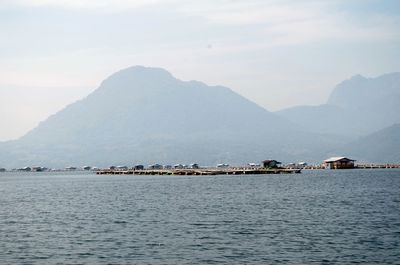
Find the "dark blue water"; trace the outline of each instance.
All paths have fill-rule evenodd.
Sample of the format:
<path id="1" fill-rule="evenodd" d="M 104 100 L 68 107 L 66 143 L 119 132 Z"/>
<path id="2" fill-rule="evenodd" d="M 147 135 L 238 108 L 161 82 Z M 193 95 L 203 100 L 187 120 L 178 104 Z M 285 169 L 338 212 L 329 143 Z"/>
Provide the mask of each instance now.
<path id="1" fill-rule="evenodd" d="M 400 169 L 381 170 L 316 170 L 294 175 L 218 176 L 112 176 L 70 173 L 0 173 L 0 264 L 218 264 L 348 264 L 352 263 L 373 264 L 400 264 Z"/>

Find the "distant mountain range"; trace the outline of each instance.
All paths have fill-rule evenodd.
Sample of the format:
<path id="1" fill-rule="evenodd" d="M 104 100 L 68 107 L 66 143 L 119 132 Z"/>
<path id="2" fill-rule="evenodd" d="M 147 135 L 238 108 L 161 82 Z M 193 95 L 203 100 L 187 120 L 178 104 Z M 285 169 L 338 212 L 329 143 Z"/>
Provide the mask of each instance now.
<path id="1" fill-rule="evenodd" d="M 359 75 L 353 77 L 341 83 L 335 87 L 326 104 L 318 106 L 299 106 L 276 112 L 279 115 L 301 126 L 305 129 L 311 132 L 336 134 L 348 138 L 354 139 L 358 137 L 366 135 L 400 122 L 400 73 L 393 73 L 374 78 L 366 78 Z"/>
<path id="2" fill-rule="evenodd" d="M 344 147 L 339 150 L 349 156 L 353 157 L 357 159 L 359 163 L 371 163 L 371 162 L 380 164 L 391 163 L 400 163 L 400 124 L 396 124 L 371 134 L 360 138 L 348 144 Z"/>
<path id="3" fill-rule="evenodd" d="M 0 165 L 16 167 L 27 165 L 42 165 L 54 167 L 62 167 L 68 165 L 93 165 L 102 167 L 121 164 L 130 165 L 137 163 L 199 163 L 205 165 L 214 165 L 222 162 L 242 164 L 248 162 L 258 162 L 268 158 L 283 158 L 293 160 L 299 157 L 307 159 L 318 159 L 323 151 L 336 140 L 306 132 L 294 124 L 242 97 L 228 88 L 219 86 L 209 86 L 197 81 L 182 82 L 163 69 L 136 66 L 117 72 L 102 82 L 99 88 L 85 98 L 68 106 L 49 118 L 27 134 L 16 141 L 6 142 L 0 145 Z"/>
<path id="4" fill-rule="evenodd" d="M 358 76 L 339 84 L 333 92 L 326 105 L 315 107 L 299 107 L 272 113 L 237 94 L 228 88 L 220 86 L 209 86 L 197 81 L 182 82 L 163 69 L 135 66 L 118 72 L 103 81 L 99 88 L 85 98 L 70 105 L 41 123 L 34 129 L 18 140 L 0 143 L 0 167 L 44 166 L 51 167 L 79 166 L 88 165 L 102 167 L 113 165 L 126 165 L 158 163 L 162 164 L 183 163 L 198 163 L 202 165 L 213 165 L 220 163 L 243 165 L 249 162 L 257 162 L 271 158 L 287 162 L 305 161 L 319 163 L 329 155 L 354 155 L 354 159 L 358 159 L 359 153 L 368 154 L 364 149 L 365 141 L 380 139 L 379 133 L 383 133 L 388 146 L 375 154 L 388 161 L 397 156 L 399 151 L 392 148 L 392 137 L 396 137 L 396 127 L 383 131 L 357 141 L 357 137 L 393 124 L 399 120 L 394 113 L 399 107 L 398 103 L 400 78 L 398 74 L 387 75 L 376 79 L 368 79 Z M 373 154 L 362 156 L 369 161 L 377 161 L 377 157 Z M 374 97 L 369 94 L 379 88 Z"/>

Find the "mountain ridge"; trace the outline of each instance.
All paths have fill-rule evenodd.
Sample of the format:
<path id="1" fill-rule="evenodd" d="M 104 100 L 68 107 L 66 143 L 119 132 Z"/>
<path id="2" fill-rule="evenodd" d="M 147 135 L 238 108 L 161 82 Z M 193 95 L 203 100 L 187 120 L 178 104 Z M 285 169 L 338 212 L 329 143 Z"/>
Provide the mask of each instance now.
<path id="1" fill-rule="evenodd" d="M 341 150 L 350 156 L 357 157 L 359 163 L 398 164 L 400 161 L 400 124 L 394 124 L 390 126 L 382 129 L 369 135 L 362 137 L 353 141 Z M 388 150 L 393 150 L 389 153 Z"/>
<path id="2" fill-rule="evenodd" d="M 282 110 L 275 113 L 295 123 L 301 122 L 310 132 L 323 133 L 329 133 L 347 136 L 354 139 L 358 137 L 367 135 L 376 131 L 400 122 L 400 90 L 400 71 L 372 78 L 366 78 L 360 75 L 354 76 L 338 84 L 333 90 L 328 99 L 326 104 L 312 107 L 308 106 L 299 106 Z"/>
<path id="3" fill-rule="evenodd" d="M 136 66 L 118 71 L 106 78 L 97 89 L 82 99 L 70 104 L 41 123 L 35 128 L 17 140 L 0 143 L 0 167 L 20 167 L 28 165 L 43 165 L 51 167 L 63 167 L 69 165 L 83 166 L 89 164 L 94 166 L 105 167 L 112 164 L 189 163 L 195 162 L 205 165 L 211 165 L 222 162 L 240 165 L 272 158 L 285 162 L 307 161 L 311 163 L 318 163 L 332 154 L 344 155 L 353 154 L 350 147 L 360 145 L 356 138 L 368 135 L 369 131 L 380 129 L 386 126 L 390 119 L 381 119 L 381 114 L 397 118 L 393 113 L 399 106 L 400 96 L 391 96 L 389 100 L 379 97 L 373 102 L 378 102 L 379 111 L 362 108 L 357 112 L 341 103 L 337 105 L 323 104 L 319 106 L 300 106 L 274 113 L 269 111 L 223 86 L 210 86 L 198 81 L 181 81 L 162 68 Z M 391 91 L 397 92 L 397 73 L 382 78 L 388 84 L 392 84 Z M 349 79 L 353 83 L 360 79 L 365 83 L 377 80 L 356 76 Z M 380 152 L 381 157 L 390 157 L 390 153 L 395 154 L 388 144 L 387 156 Z M 340 87 L 349 88 L 349 82 L 344 81 Z"/>
<path id="4" fill-rule="evenodd" d="M 298 126 L 268 111 L 224 86 L 209 86 L 197 81 L 180 81 L 161 68 L 130 67 L 113 74 L 103 81 L 99 87 L 85 98 L 69 105 L 46 120 L 18 140 L 1 145 L 7 150 L 0 153 L 0 164 L 18 166 L 29 164 L 43 164 L 60 167 L 70 164 L 81 165 L 88 164 L 103 166 L 114 163 L 155 163 L 193 162 L 211 164 L 219 162 L 244 163 L 255 160 L 260 161 L 268 157 L 280 157 L 291 159 L 300 154 L 305 157 L 317 157 L 319 151 L 331 143 L 322 137 L 306 133 Z M 318 152 L 307 146 L 312 142 L 319 142 Z"/>

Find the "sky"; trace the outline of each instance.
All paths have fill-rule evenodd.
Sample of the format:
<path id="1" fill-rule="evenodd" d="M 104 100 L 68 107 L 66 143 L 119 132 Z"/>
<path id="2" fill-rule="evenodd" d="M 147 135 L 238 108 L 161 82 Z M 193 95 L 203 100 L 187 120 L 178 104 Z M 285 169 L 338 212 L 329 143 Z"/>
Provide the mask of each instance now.
<path id="1" fill-rule="evenodd" d="M 400 0 L 386 0 L 210 0 L 194 1 L 188 0 L 0 0 L 0 141 L 15 139 L 21 136 L 51 115 L 96 89 L 103 80 L 116 71 L 135 65 L 164 68 L 177 78 L 185 81 L 198 80 L 210 85 L 221 85 L 226 86 L 270 111 L 275 111 L 298 105 L 317 105 L 325 103 L 335 85 L 357 74 L 367 77 L 376 77 L 389 72 L 400 72 Z"/>

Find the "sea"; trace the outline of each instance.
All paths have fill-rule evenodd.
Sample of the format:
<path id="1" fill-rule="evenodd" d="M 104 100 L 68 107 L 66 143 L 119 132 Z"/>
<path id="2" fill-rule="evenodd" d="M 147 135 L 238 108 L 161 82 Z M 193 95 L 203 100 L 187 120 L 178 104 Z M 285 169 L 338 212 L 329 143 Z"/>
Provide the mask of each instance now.
<path id="1" fill-rule="evenodd" d="M 301 174 L 275 175 L 168 176 L 99 175 L 89 172 L 34 172 L 30 173 L 12 172 L 0 172 L 0 264 L 400 264 L 400 169 L 355 169 L 351 170 L 303 170 Z"/>

